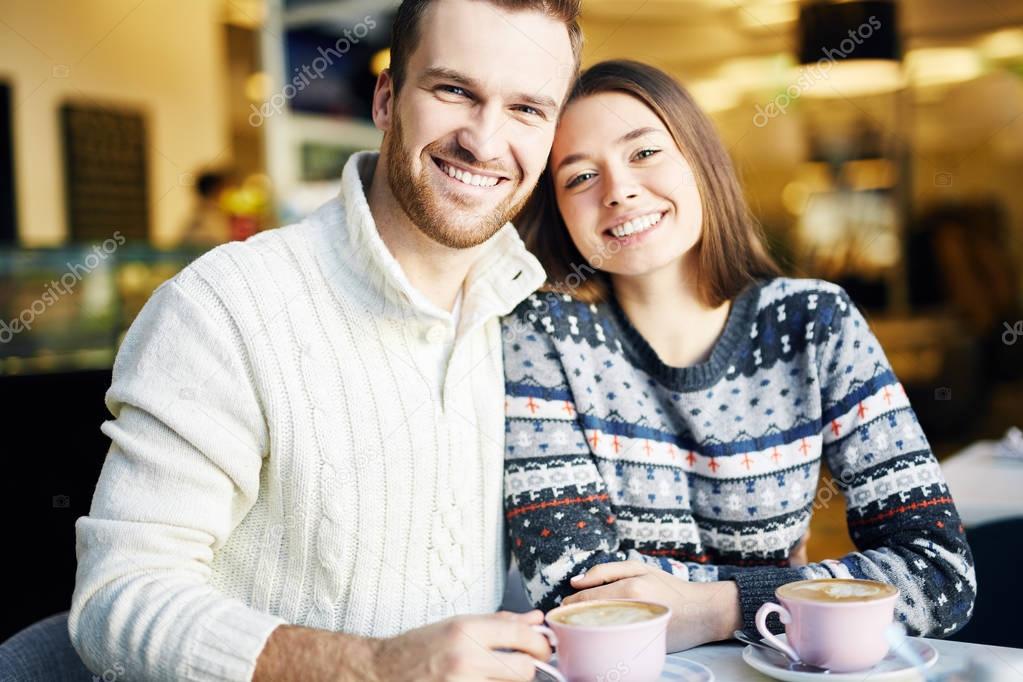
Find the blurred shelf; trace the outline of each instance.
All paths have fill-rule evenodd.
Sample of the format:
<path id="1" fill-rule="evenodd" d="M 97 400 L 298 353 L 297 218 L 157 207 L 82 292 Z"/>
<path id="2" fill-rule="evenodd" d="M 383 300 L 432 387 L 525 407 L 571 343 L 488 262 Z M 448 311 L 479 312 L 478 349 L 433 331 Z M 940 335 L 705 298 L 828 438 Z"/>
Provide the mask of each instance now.
<path id="1" fill-rule="evenodd" d="M 0 375 L 16 375 L 58 373 L 111 367 L 121 340 L 134 319 L 156 288 L 202 254 L 202 250 L 159 250 L 145 245 L 125 244 L 83 245 L 43 249 L 0 249 Z"/>

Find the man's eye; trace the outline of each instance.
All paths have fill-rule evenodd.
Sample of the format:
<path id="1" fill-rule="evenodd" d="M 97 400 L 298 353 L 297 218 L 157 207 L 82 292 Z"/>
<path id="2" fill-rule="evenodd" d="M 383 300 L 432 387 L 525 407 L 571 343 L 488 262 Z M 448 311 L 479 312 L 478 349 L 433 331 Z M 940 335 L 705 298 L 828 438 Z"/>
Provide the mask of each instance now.
<path id="1" fill-rule="evenodd" d="M 458 86 L 448 85 L 442 85 L 437 89 L 459 96 L 468 97 L 468 92 L 464 89 Z"/>
<path id="2" fill-rule="evenodd" d="M 519 105 L 517 108 L 518 110 L 531 116 L 535 116 L 542 117 L 542 112 L 535 108 L 527 105 Z"/>
<path id="3" fill-rule="evenodd" d="M 567 183 L 566 188 L 570 189 L 575 187 L 584 182 L 592 177 L 595 177 L 595 173 L 589 172 L 585 172 L 576 176 Z"/>

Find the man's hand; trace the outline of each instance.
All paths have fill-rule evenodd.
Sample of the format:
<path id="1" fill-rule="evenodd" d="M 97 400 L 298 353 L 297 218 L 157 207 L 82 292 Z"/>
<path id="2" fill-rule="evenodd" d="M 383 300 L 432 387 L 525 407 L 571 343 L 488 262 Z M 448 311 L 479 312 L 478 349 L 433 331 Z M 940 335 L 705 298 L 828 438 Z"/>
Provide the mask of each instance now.
<path id="1" fill-rule="evenodd" d="M 742 621 L 736 584 L 731 581 L 695 583 L 682 580 L 658 568 L 635 560 L 602 564 L 592 567 L 584 575 L 573 578 L 570 583 L 578 592 L 565 598 L 562 603 L 567 604 L 600 599 L 636 599 L 660 603 L 672 608 L 672 617 L 668 627 L 667 644 L 669 652 L 685 650 L 708 642 L 730 639 L 733 632 L 741 627 Z"/>
<path id="2" fill-rule="evenodd" d="M 535 676 L 534 659 L 547 661 L 552 654 L 547 639 L 529 627 L 543 623 L 543 612 L 533 611 L 525 614 L 504 612 L 482 616 L 458 616 L 413 630 L 397 637 L 376 641 L 373 659 L 375 679 L 382 681 L 464 682 L 490 680 L 530 682 Z"/>
<path id="3" fill-rule="evenodd" d="M 525 614 L 501 613 L 475 616 L 460 616 L 412 630 L 390 639 L 377 639 L 297 626 L 283 625 L 274 630 L 259 658 L 253 680 L 257 682 L 410 682 L 414 681 L 433 682 L 531 681 L 535 675 L 534 659 L 548 661 L 551 651 L 546 638 L 530 628 L 543 622 L 543 615 L 539 610 Z"/>

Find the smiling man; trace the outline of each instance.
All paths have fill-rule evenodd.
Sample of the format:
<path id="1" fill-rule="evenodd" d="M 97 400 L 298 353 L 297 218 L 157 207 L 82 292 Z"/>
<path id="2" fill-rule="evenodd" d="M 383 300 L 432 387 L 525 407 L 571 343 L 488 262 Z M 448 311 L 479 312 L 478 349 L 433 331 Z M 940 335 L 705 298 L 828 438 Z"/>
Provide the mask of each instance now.
<path id="1" fill-rule="evenodd" d="M 532 680 L 534 659 L 550 656 L 546 640 L 531 629 L 542 614 L 494 614 L 503 594 L 506 566 L 502 518 L 503 384 L 499 318 L 541 284 L 544 274 L 508 222 L 533 190 L 550 150 L 558 114 L 579 63 L 578 0 L 420 0 L 402 2 L 394 28 L 391 68 L 380 76 L 374 97 L 373 118 L 385 135 L 381 152 L 354 154 L 344 169 L 340 195 L 300 223 L 214 249 L 156 290 L 119 349 L 106 404 L 114 418 L 101 426 L 112 442 L 89 513 L 77 522 L 78 577 L 68 624 L 73 644 L 95 673 L 120 665 L 131 680 Z"/>

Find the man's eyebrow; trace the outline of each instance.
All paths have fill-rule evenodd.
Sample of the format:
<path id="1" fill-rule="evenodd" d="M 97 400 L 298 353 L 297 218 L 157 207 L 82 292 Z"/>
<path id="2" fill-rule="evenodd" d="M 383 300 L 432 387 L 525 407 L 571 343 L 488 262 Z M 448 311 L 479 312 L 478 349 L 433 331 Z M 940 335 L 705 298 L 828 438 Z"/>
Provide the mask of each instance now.
<path id="1" fill-rule="evenodd" d="M 651 126 L 648 126 L 635 129 L 625 134 L 615 141 L 615 145 L 628 142 L 651 133 L 658 133 L 662 130 Z M 586 159 L 587 155 L 584 153 L 575 153 L 564 157 L 555 170 L 555 174 L 564 166 Z"/>
<path id="2" fill-rule="evenodd" d="M 476 80 L 459 72 L 449 68 L 441 67 L 428 67 L 423 75 L 423 80 L 448 80 L 473 89 L 477 89 L 479 84 Z"/>
<path id="3" fill-rule="evenodd" d="M 513 99 L 537 108 L 551 110 L 557 109 L 557 104 L 553 98 L 543 95 L 537 95 L 525 93 L 519 93 L 514 96 Z"/>
<path id="4" fill-rule="evenodd" d="M 480 90 L 480 85 L 478 81 L 453 69 L 442 67 L 430 67 L 423 73 L 423 80 L 443 80 L 450 81 L 474 90 Z M 518 93 L 513 96 L 513 99 L 537 108 L 551 110 L 557 109 L 557 103 L 553 98 L 543 95 L 524 93 Z"/>

